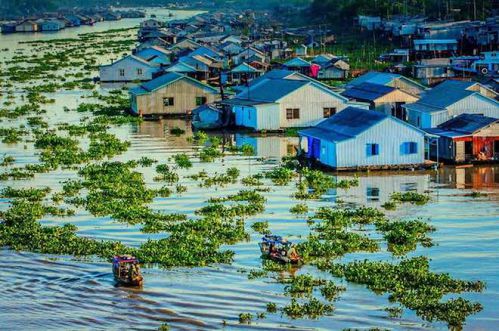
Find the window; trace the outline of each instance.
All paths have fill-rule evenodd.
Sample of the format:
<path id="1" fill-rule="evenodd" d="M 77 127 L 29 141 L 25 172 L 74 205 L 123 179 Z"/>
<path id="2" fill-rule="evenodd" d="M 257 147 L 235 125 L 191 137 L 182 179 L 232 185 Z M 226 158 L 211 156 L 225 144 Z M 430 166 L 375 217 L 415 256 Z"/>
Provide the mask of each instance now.
<path id="1" fill-rule="evenodd" d="M 418 152 L 418 144 L 415 142 L 404 142 L 401 146 L 401 154 L 417 154 Z"/>
<path id="2" fill-rule="evenodd" d="M 367 200 L 370 201 L 379 201 L 380 193 L 380 189 L 376 187 L 367 187 L 366 194 Z"/>
<path id="3" fill-rule="evenodd" d="M 125 75 L 125 69 L 119 69 L 119 76 L 124 77 Z"/>
<path id="4" fill-rule="evenodd" d="M 163 97 L 163 102 L 164 106 L 174 106 L 174 98 L 172 97 L 165 97 L 164 99 Z"/>
<path id="5" fill-rule="evenodd" d="M 293 119 L 299 119 L 300 117 L 300 109 L 294 108 L 289 108 L 287 109 L 286 110 L 286 119 L 290 120 Z"/>
<path id="6" fill-rule="evenodd" d="M 335 114 L 337 110 L 336 107 L 325 107 L 327 108 L 323 108 L 323 112 L 324 118 L 328 118 Z"/>
<path id="7" fill-rule="evenodd" d="M 143 74 L 143 70 L 140 68 L 138 69 L 137 70 L 137 75 L 142 75 Z"/>
<path id="8" fill-rule="evenodd" d="M 366 149 L 366 155 L 369 156 L 374 156 L 379 155 L 379 144 L 367 144 Z"/>
<path id="9" fill-rule="evenodd" d="M 200 106 L 206 104 L 207 100 L 207 98 L 203 96 L 201 97 L 196 97 L 196 106 Z"/>

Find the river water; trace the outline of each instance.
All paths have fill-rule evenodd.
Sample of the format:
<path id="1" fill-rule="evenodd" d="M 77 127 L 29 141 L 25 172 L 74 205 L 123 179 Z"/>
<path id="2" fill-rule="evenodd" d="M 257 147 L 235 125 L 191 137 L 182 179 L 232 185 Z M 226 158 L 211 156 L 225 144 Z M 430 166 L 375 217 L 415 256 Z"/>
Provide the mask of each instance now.
<path id="1" fill-rule="evenodd" d="M 68 256 L 51 256 L 1 249 L 0 278 L 0 328 L 6 330 L 156 329 L 162 322 L 167 322 L 174 329 L 196 330 L 213 329 L 310 330 L 314 329 L 329 330 L 378 327 L 401 330 L 446 329 L 445 323 L 425 323 L 411 311 L 405 310 L 400 318 L 390 318 L 384 308 L 389 305 L 386 295 L 376 295 L 363 286 L 336 281 L 347 288 L 336 305 L 334 315 L 315 320 L 292 320 L 280 314 L 267 314 L 266 318 L 245 326 L 238 323 L 238 314 L 265 312 L 266 302 L 274 302 L 283 307 L 290 301 L 283 293 L 283 285 L 269 278 L 250 280 L 241 271 L 261 266 L 258 244 L 260 236 L 250 230 L 252 240 L 227 247 L 236 252 L 234 264 L 201 268 L 183 268 L 167 269 L 144 267 L 145 286 L 141 289 L 115 287 L 110 264 L 99 260 L 78 261 Z M 430 192 L 432 199 L 426 206 L 407 205 L 387 214 L 392 217 L 428 219 L 438 230 L 431 235 L 436 245 L 430 248 L 418 248 L 408 256 L 426 255 L 430 257 L 432 271 L 448 272 L 455 278 L 486 281 L 487 287 L 483 293 L 463 294 L 463 297 L 483 303 L 483 311 L 468 318 L 465 330 L 497 330 L 499 323 L 499 166 L 464 168 L 445 167 L 436 172 L 389 172 L 361 174 L 358 187 L 344 190 L 331 191 L 323 200 L 309 203 L 309 207 L 334 206 L 337 200 L 376 207 L 386 202 L 392 192 L 407 191 Z M 184 138 L 168 135 L 168 128 L 182 127 L 190 134 L 190 124 L 182 120 L 163 120 L 121 127 L 113 131 L 121 138 L 131 141 L 132 147 L 116 160 L 130 160 L 146 156 L 168 163 L 171 156 L 179 152 L 193 155 L 197 149 Z M 224 137 L 240 145 L 247 143 L 254 145 L 257 156 L 250 159 L 239 156 L 228 156 L 211 164 L 194 162 L 194 167 L 182 174 L 196 173 L 203 169 L 212 174 L 234 166 L 239 168 L 242 176 L 258 173 L 272 167 L 298 144 L 297 138 L 270 136 L 255 136 L 227 133 Z M 305 220 L 291 214 L 288 209 L 298 202 L 289 197 L 296 188 L 291 184 L 284 187 L 273 187 L 271 192 L 265 194 L 268 200 L 265 213 L 248 220 L 248 225 L 255 221 L 268 220 L 272 231 L 298 241 L 310 231 Z M 84 211 L 79 211 L 71 218 L 46 217 L 43 222 L 48 225 L 70 222 L 78 226 L 80 235 L 103 239 L 120 240 L 130 245 L 138 245 L 149 238 L 158 239 L 163 235 L 145 235 L 136 227 L 115 223 L 109 218 L 96 218 Z M 200 189 L 195 182 L 186 179 L 181 182 L 188 186 L 188 192 L 168 198 L 155 200 L 151 207 L 168 212 L 181 212 L 190 215 L 210 197 L 236 193 L 241 187 L 233 185 L 223 189 Z M 19 48 L 18 42 L 37 39 L 73 37 L 80 33 L 135 26 L 140 20 L 129 20 L 99 23 L 95 27 L 71 28 L 55 34 L 17 34 L 0 36 L 0 48 L 9 48 L 9 52 Z M 58 102 L 50 106 L 46 115 L 50 121 L 78 121 L 74 114 L 61 111 L 64 105 L 71 107 L 78 103 L 79 92 L 66 92 L 52 95 Z M 49 186 L 57 191 L 63 180 L 76 177 L 74 172 L 63 171 L 37 175 L 32 181 L 0 182 L 0 186 Z M 0 143 L 0 154 L 14 155 L 18 164 L 34 162 L 37 158 L 31 146 L 7 145 Z M 396 260 L 385 252 L 370 254 L 353 254 L 345 256 L 344 261 L 368 257 L 376 259 Z M 329 278 L 308 265 L 298 271 Z M 146 182 L 154 187 L 153 173 L 145 171 Z M 488 196 L 477 198 L 467 196 L 473 191 L 485 192 Z M 187 17 L 193 12 L 176 12 L 176 18 Z M 0 210 L 8 207 L 7 199 L 0 199 Z M 166 11 L 153 10 L 158 15 L 166 15 Z M 339 178 L 348 177 L 352 174 L 339 174 Z"/>

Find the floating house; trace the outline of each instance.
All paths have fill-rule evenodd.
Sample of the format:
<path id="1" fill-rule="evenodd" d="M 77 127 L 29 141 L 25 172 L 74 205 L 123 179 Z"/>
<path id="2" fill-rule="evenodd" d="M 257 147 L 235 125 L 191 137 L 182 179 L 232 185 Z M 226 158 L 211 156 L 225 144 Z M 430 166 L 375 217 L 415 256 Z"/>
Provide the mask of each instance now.
<path id="1" fill-rule="evenodd" d="M 319 123 L 315 127 L 299 131 L 299 137 L 307 139 L 307 157 L 335 169 L 362 168 L 374 168 L 408 166 L 415 166 L 423 164 L 425 160 L 424 154 L 425 132 L 391 116 L 378 112 L 353 107 L 349 107 L 335 115 Z"/>
<path id="2" fill-rule="evenodd" d="M 59 20 L 52 19 L 50 20 L 44 20 L 39 24 L 41 31 L 58 31 L 65 28 L 65 23 Z"/>
<path id="3" fill-rule="evenodd" d="M 342 59 L 334 59 L 329 62 L 319 66 L 321 67 L 318 72 L 317 79 L 324 80 L 343 80 L 349 77 L 350 65 L 346 61 Z"/>
<path id="4" fill-rule="evenodd" d="M 310 75 L 312 63 L 305 60 L 299 57 L 297 57 L 286 61 L 283 65 L 283 70 L 296 71 L 306 75 Z"/>
<path id="5" fill-rule="evenodd" d="M 161 71 L 160 64 L 149 62 L 140 57 L 133 55 L 129 55 L 109 65 L 104 65 L 100 67 L 100 78 L 101 82 L 142 82 L 151 80 Z"/>
<path id="6" fill-rule="evenodd" d="M 27 20 L 16 25 L 15 31 L 18 32 L 35 32 L 39 31 L 39 26 L 35 21 Z"/>
<path id="7" fill-rule="evenodd" d="M 433 145 L 430 151 L 430 155 L 433 159 L 438 157 L 452 163 L 456 163 L 480 161 L 499 161 L 499 119 L 475 114 L 462 114 L 441 124 L 437 128 L 425 129 L 428 133 L 438 136 L 438 147 Z"/>
<path id="8" fill-rule="evenodd" d="M 232 99 L 223 102 L 231 106 L 235 115 L 236 125 L 251 128 L 257 131 L 268 130 L 273 131 L 290 127 L 309 127 L 342 110 L 347 106 L 348 99 L 331 90 L 325 85 L 301 74 L 282 70 L 280 71 L 273 71 L 253 81 Z"/>
<path id="9" fill-rule="evenodd" d="M 243 50 L 238 54 L 232 57 L 232 61 L 234 65 L 238 65 L 244 62 L 251 62 L 253 61 L 266 62 L 266 57 L 264 53 L 252 47 Z"/>
<path id="10" fill-rule="evenodd" d="M 256 78 L 260 77 L 263 73 L 263 71 L 252 66 L 246 63 L 242 63 L 242 64 L 236 67 L 230 71 L 231 78 L 231 82 L 234 84 L 244 84 Z"/>
<path id="11" fill-rule="evenodd" d="M 455 73 L 452 69 L 452 65 L 449 58 L 436 58 L 432 59 L 426 59 L 419 61 L 419 63 L 413 66 L 413 76 L 419 79 L 423 82 L 428 85 L 433 85 L 449 78 L 455 77 Z"/>
<path id="12" fill-rule="evenodd" d="M 499 102 L 484 95 L 486 92 L 490 93 L 494 93 L 483 86 L 475 82 L 469 82 L 449 80 L 438 85 L 424 94 L 419 101 L 401 106 L 406 110 L 408 122 L 417 127 L 425 129 L 428 128 L 433 128 L 455 117 L 464 113 L 475 114 L 479 114 L 494 118 L 499 118 Z"/>
<path id="13" fill-rule="evenodd" d="M 413 103 L 419 100 L 419 97 L 399 89 L 389 86 L 369 83 L 365 82 L 347 89 L 340 94 L 352 100 L 369 103 L 371 111 L 372 110 L 380 111 L 387 115 L 391 115 L 403 120 L 407 119 L 405 110 L 402 106 L 409 103 Z"/>
<path id="14" fill-rule="evenodd" d="M 205 104 L 213 103 L 219 99 L 219 94 L 218 90 L 208 85 L 202 83 L 190 77 L 178 73 L 170 72 L 151 81 L 143 84 L 130 90 L 131 104 L 133 113 L 141 116 L 162 115 L 188 115 L 196 108 Z"/>
<path id="15" fill-rule="evenodd" d="M 415 95 L 419 95 L 427 89 L 422 85 L 404 76 L 397 74 L 381 72 L 369 72 L 348 82 L 346 87 L 348 88 L 364 83 L 369 83 L 388 86 L 392 87 L 397 88 L 411 94 Z"/>
<path id="16" fill-rule="evenodd" d="M 450 56 L 457 51 L 458 43 L 456 39 L 418 39 L 414 41 L 414 50 L 418 58 L 424 57 L 430 55 L 433 57 L 441 57 Z"/>
<path id="17" fill-rule="evenodd" d="M 136 52 L 135 55 L 145 60 L 150 63 L 158 64 L 161 66 L 167 66 L 171 65 L 171 52 L 161 47 L 155 46 L 150 47 L 141 49 Z"/>

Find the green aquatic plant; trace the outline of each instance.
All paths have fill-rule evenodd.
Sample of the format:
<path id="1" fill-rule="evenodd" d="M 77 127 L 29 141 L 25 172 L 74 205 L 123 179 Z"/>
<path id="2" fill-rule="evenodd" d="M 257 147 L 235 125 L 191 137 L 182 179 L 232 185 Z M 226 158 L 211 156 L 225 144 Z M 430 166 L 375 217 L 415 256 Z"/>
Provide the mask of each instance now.
<path id="1" fill-rule="evenodd" d="M 298 275 L 289 279 L 284 280 L 283 283 L 286 284 L 285 289 L 285 293 L 294 297 L 310 296 L 313 292 L 314 288 L 326 284 L 326 281 L 323 279 L 318 279 L 309 274 L 304 274 L 302 275 Z"/>
<path id="2" fill-rule="evenodd" d="M 156 181 L 163 181 L 168 183 L 171 184 L 177 183 L 179 180 L 179 176 L 176 172 L 172 171 L 168 165 L 166 164 L 161 164 L 157 166 L 156 167 L 156 172 L 159 174 L 153 179 Z"/>
<path id="3" fill-rule="evenodd" d="M 290 169 L 280 166 L 282 167 L 276 167 L 272 169 L 272 170 L 265 173 L 265 177 L 269 179 L 276 185 L 280 186 L 284 186 L 288 184 L 294 177 L 296 174 Z"/>
<path id="4" fill-rule="evenodd" d="M 339 296 L 342 292 L 346 291 L 346 287 L 336 285 L 333 281 L 327 281 L 320 289 L 322 296 L 329 301 L 336 301 L 339 297 Z"/>
<path id="5" fill-rule="evenodd" d="M 330 315 L 334 311 L 334 307 L 332 305 L 324 303 L 317 299 L 312 297 L 308 301 L 301 304 L 294 297 L 291 301 L 291 303 L 283 308 L 283 312 L 288 316 L 293 319 L 302 318 L 308 318 L 315 319 L 325 315 Z"/>
<path id="6" fill-rule="evenodd" d="M 309 209 L 307 205 L 302 203 L 298 204 L 297 204 L 289 209 L 292 214 L 299 215 L 303 215 L 308 213 Z"/>
<path id="7" fill-rule="evenodd" d="M 200 151 L 199 156 L 201 162 L 203 162 L 208 163 L 213 162 L 218 158 L 223 157 L 223 153 L 216 147 L 211 146 L 209 147 L 205 147 Z"/>
<path id="8" fill-rule="evenodd" d="M 189 156 L 184 153 L 180 154 L 177 154 L 173 157 L 176 164 L 179 168 L 183 169 L 187 169 L 192 168 L 192 163 L 189 158 Z"/>
<path id="9" fill-rule="evenodd" d="M 49 187 L 41 188 L 20 188 L 6 187 L 0 191 L 0 197 L 5 198 L 10 198 L 25 199 L 29 201 L 40 201 L 46 198 L 46 196 L 50 193 L 51 189 Z"/>
<path id="10" fill-rule="evenodd" d="M 427 203 L 430 199 L 428 195 L 415 192 L 393 192 L 390 197 L 392 201 L 399 202 L 408 202 L 419 205 L 423 205 Z"/>
<path id="11" fill-rule="evenodd" d="M 270 234 L 269 225 L 268 221 L 263 221 L 261 222 L 256 222 L 251 225 L 251 228 L 255 231 L 261 234 Z"/>
<path id="12" fill-rule="evenodd" d="M 418 242 L 425 247 L 431 247 L 433 244 L 431 240 L 427 235 L 428 233 L 436 230 L 434 227 L 420 220 L 410 220 L 404 221 L 380 221 L 376 223 L 376 229 L 382 233 L 388 244 L 388 249 L 396 255 L 402 255 L 415 249 Z"/>
<path id="13" fill-rule="evenodd" d="M 252 175 L 245 177 L 241 179 L 241 183 L 245 186 L 261 186 L 265 184 L 260 180 L 263 178 L 263 175 L 259 174 L 255 175 Z"/>
<path id="14" fill-rule="evenodd" d="M 254 317 L 253 316 L 251 313 L 242 313 L 240 314 L 239 315 L 239 323 L 242 324 L 251 324 L 252 321 Z"/>
<path id="15" fill-rule="evenodd" d="M 275 303 L 271 302 L 267 303 L 266 307 L 266 311 L 269 313 L 276 313 L 277 311 L 277 305 Z"/>
<path id="16" fill-rule="evenodd" d="M 389 201 L 385 202 L 385 203 L 381 205 L 381 207 L 387 210 L 395 210 L 397 206 L 398 205 L 394 202 L 392 201 Z"/>
<path id="17" fill-rule="evenodd" d="M 4 156 L 1 162 L 0 161 L 0 166 L 7 167 L 5 166 L 9 166 L 15 163 L 16 159 L 12 156 Z"/>
<path id="18" fill-rule="evenodd" d="M 479 281 L 466 281 L 453 279 L 448 273 L 434 273 L 429 270 L 429 262 L 427 258 L 422 256 L 403 260 L 397 264 L 392 264 L 388 262 L 363 260 L 342 264 L 330 263 L 320 267 L 338 277 L 343 277 L 350 282 L 364 284 L 375 293 L 390 293 L 389 300 L 393 302 L 397 302 L 414 311 L 425 320 L 432 321 L 437 320 L 447 322 L 450 327 L 461 327 L 465 321 L 466 317 L 482 310 L 482 306 L 478 303 L 474 303 L 462 298 L 456 298 L 441 302 L 442 298 L 449 294 L 467 292 L 479 292 L 483 291 L 485 284 Z"/>

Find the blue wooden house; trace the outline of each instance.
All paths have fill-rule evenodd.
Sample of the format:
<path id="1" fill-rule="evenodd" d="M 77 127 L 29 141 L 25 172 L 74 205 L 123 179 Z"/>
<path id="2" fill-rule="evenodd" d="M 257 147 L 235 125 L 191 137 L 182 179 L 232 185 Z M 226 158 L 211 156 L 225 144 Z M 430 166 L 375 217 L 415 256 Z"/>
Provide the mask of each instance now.
<path id="1" fill-rule="evenodd" d="M 319 123 L 315 127 L 299 131 L 300 139 L 307 138 L 307 157 L 317 161 L 324 165 L 337 169 L 343 169 L 361 167 L 367 167 L 378 168 L 386 166 L 422 165 L 425 159 L 424 154 L 425 132 L 391 116 L 378 112 L 352 107 L 348 107 L 335 115 Z"/>
<path id="2" fill-rule="evenodd" d="M 41 29 L 41 31 L 58 31 L 65 28 L 65 23 L 59 20 L 43 20 L 40 25 Z"/>

